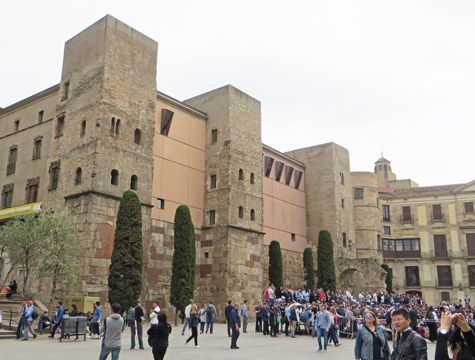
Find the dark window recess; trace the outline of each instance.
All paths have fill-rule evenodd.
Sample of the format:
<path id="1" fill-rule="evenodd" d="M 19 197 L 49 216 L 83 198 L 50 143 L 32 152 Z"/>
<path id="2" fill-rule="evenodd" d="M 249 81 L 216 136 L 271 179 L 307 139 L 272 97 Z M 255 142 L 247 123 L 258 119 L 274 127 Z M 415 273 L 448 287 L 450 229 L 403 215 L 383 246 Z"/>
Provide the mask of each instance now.
<path id="1" fill-rule="evenodd" d="M 284 163 L 279 161 L 276 161 L 275 164 L 275 180 L 279 183 L 284 169 Z"/>
<path id="2" fill-rule="evenodd" d="M 120 130 L 121 120 L 119 119 L 117 119 L 116 124 L 115 130 L 115 134 L 116 136 L 120 135 Z"/>
<path id="3" fill-rule="evenodd" d="M 294 168 L 289 166 L 285 166 L 285 181 L 286 185 L 289 185 L 291 181 L 292 176 L 294 169 Z"/>
<path id="4" fill-rule="evenodd" d="M 134 136 L 134 143 L 137 144 L 141 144 L 141 131 L 139 129 L 135 129 Z"/>
<path id="5" fill-rule="evenodd" d="M 347 235 L 344 231 L 342 234 L 342 237 L 343 247 L 347 247 Z"/>
<path id="6" fill-rule="evenodd" d="M 450 292 L 441 292 L 441 301 L 450 302 Z"/>
<path id="7" fill-rule="evenodd" d="M 391 228 L 388 226 L 384 226 L 384 234 L 387 235 L 391 235 Z"/>
<path id="8" fill-rule="evenodd" d="M 215 189 L 217 185 L 217 176 L 215 175 L 211 175 L 210 178 L 210 187 L 211 189 Z"/>
<path id="9" fill-rule="evenodd" d="M 241 205 L 238 209 L 238 212 L 239 218 L 243 218 L 243 208 Z"/>
<path id="10" fill-rule="evenodd" d="M 69 95 L 69 92 L 70 82 L 68 81 L 64 83 L 63 91 L 63 95 L 62 100 L 68 99 Z"/>
<path id="11" fill-rule="evenodd" d="M 294 242 L 296 241 L 296 236 L 293 232 L 291 235 L 291 241 L 295 241 Z"/>
<path id="12" fill-rule="evenodd" d="M 54 190 L 58 188 L 59 183 L 60 165 L 60 160 L 51 163 L 49 172 L 50 174 L 50 181 L 49 188 L 50 190 Z"/>
<path id="13" fill-rule="evenodd" d="M 81 124 L 80 135 L 80 137 L 84 137 L 86 133 L 86 120 L 83 120 Z"/>
<path id="14" fill-rule="evenodd" d="M 12 147 L 10 149 L 7 166 L 7 170 L 6 175 L 14 174 L 16 169 L 16 163 L 17 159 L 18 151 L 17 147 Z"/>
<path id="15" fill-rule="evenodd" d="M 255 178 L 254 173 L 251 173 L 250 176 L 250 184 L 254 184 L 255 179 L 253 178 Z"/>
<path id="16" fill-rule="evenodd" d="M 19 128 L 20 120 L 15 120 L 14 124 L 15 128 L 15 132 L 18 132 L 19 130 Z"/>
<path id="17" fill-rule="evenodd" d="M 475 233 L 468 233 L 466 234 L 467 250 L 468 256 L 475 256 Z"/>
<path id="18" fill-rule="evenodd" d="M 411 211 L 411 207 L 409 206 L 403 206 L 402 209 L 402 213 L 403 213 L 402 217 L 402 221 L 405 222 L 411 222 L 412 220 Z"/>
<path id="19" fill-rule="evenodd" d="M 475 265 L 468 265 L 468 269 L 469 285 L 473 287 L 475 287 Z"/>
<path id="20" fill-rule="evenodd" d="M 442 214 L 441 205 L 439 204 L 435 204 L 437 205 L 433 205 L 433 220 L 442 220 L 443 218 Z"/>
<path id="21" fill-rule="evenodd" d="M 340 180 L 340 184 L 344 185 L 345 181 L 344 183 L 344 175 L 341 171 L 339 174 Z"/>
<path id="22" fill-rule="evenodd" d="M 40 112 L 39 110 L 38 117 L 38 123 L 42 123 L 44 118 L 44 112 L 42 109 Z"/>
<path id="23" fill-rule="evenodd" d="M 216 215 L 215 210 L 210 210 L 209 213 L 209 224 L 211 225 L 215 224 L 216 219 L 215 218 Z"/>
<path id="24" fill-rule="evenodd" d="M 390 209 L 389 205 L 382 205 L 383 219 L 383 221 L 390 221 Z"/>
<path id="25" fill-rule="evenodd" d="M 300 184 L 303 176 L 303 172 L 299 170 L 295 170 L 294 177 L 294 185 L 295 189 L 299 189 Z"/>
<path id="26" fill-rule="evenodd" d="M 382 238 L 383 248 L 383 257 L 388 258 L 420 258 L 421 255 L 420 250 L 420 238 L 412 238 L 394 239 Z"/>
<path id="27" fill-rule="evenodd" d="M 137 190 L 138 188 L 138 177 L 136 175 L 132 175 L 131 177 L 130 188 L 132 190 Z"/>
<path id="28" fill-rule="evenodd" d="M 14 184 L 8 184 L 4 185 L 2 190 L 1 205 L 2 208 L 10 208 L 12 204 L 13 192 L 14 188 Z"/>
<path id="29" fill-rule="evenodd" d="M 207 259 L 209 258 L 209 252 L 204 252 L 204 258 Z"/>
<path id="30" fill-rule="evenodd" d="M 269 177 L 271 172 L 274 161 L 274 159 L 270 157 L 266 156 L 265 157 L 265 162 L 264 166 L 265 174 L 266 177 Z"/>
<path id="31" fill-rule="evenodd" d="M 39 177 L 37 177 L 32 179 L 28 179 L 26 185 L 26 195 L 25 200 L 27 204 L 37 202 L 39 185 Z"/>
<path id="32" fill-rule="evenodd" d="M 363 199 L 363 188 L 355 188 L 354 191 L 354 199 Z"/>
<path id="33" fill-rule="evenodd" d="M 240 181 L 244 180 L 244 173 L 242 169 L 239 169 L 239 179 Z"/>
<path id="34" fill-rule="evenodd" d="M 117 186 L 119 181 L 119 172 L 115 169 L 111 171 L 110 180 L 110 184 Z"/>
<path id="35" fill-rule="evenodd" d="M 474 213 L 474 207 L 473 202 L 465 202 L 464 205 L 465 213 Z"/>
<path id="36" fill-rule="evenodd" d="M 255 221 L 255 210 L 253 209 L 251 209 L 250 214 L 250 219 L 251 221 Z"/>
<path id="37" fill-rule="evenodd" d="M 64 115 L 57 117 L 56 133 L 56 137 L 58 137 L 63 136 L 64 132 L 64 127 L 65 117 Z"/>
<path id="38" fill-rule="evenodd" d="M 165 205 L 165 200 L 160 198 L 157 198 L 156 207 L 156 208 L 160 209 L 164 209 Z"/>
<path id="39" fill-rule="evenodd" d="M 448 256 L 447 247 L 446 235 L 444 234 L 442 235 L 434 235 L 434 240 L 435 256 L 437 257 L 441 257 L 445 258 Z"/>
<path id="40" fill-rule="evenodd" d="M 171 111 L 167 109 L 162 109 L 161 114 L 161 134 L 167 136 L 168 136 L 170 129 L 174 113 L 174 112 Z"/>
<path id="41" fill-rule="evenodd" d="M 406 285 L 407 287 L 420 286 L 419 270 L 419 266 L 406 266 L 405 269 Z"/>
<path id="42" fill-rule="evenodd" d="M 110 135 L 113 136 L 115 132 L 115 119 L 113 116 L 111 120 Z"/>
<path id="43" fill-rule="evenodd" d="M 74 185 L 77 185 L 81 184 L 82 180 L 82 170 L 79 166 L 79 168 L 77 168 L 75 174 Z"/>
<path id="44" fill-rule="evenodd" d="M 211 143 L 213 144 L 217 142 L 218 134 L 218 133 L 217 129 L 212 129 L 211 132 Z"/>
<path id="45" fill-rule="evenodd" d="M 438 282 L 440 287 L 441 286 L 453 286 L 451 271 L 451 266 L 437 266 Z"/>
<path id="46" fill-rule="evenodd" d="M 379 235 L 377 235 L 377 246 L 378 250 L 382 250 L 382 245 L 381 236 Z"/>
<path id="47" fill-rule="evenodd" d="M 341 207 L 344 208 L 344 199 L 341 199 Z"/>

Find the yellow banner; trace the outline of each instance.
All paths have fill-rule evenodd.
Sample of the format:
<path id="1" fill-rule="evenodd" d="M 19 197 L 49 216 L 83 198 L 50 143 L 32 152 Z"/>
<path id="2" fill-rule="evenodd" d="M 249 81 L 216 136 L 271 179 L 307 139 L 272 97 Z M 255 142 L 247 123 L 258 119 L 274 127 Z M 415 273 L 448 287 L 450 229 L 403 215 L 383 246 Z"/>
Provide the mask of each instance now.
<path id="1" fill-rule="evenodd" d="M 34 213 L 43 211 L 42 210 L 42 202 L 36 202 L 38 203 L 33 203 L 24 205 L 0 210 L 0 220 L 5 219 L 11 218 L 29 213 Z"/>

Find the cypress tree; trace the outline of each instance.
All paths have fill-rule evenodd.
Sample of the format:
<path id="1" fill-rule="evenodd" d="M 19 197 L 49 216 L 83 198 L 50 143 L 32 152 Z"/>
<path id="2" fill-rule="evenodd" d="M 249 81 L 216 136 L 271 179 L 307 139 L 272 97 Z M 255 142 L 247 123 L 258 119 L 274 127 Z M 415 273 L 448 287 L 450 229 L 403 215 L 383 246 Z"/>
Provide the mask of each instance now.
<path id="1" fill-rule="evenodd" d="M 176 309 L 175 324 L 177 324 L 178 312 L 182 315 L 184 315 L 185 308 L 188 304 L 189 299 L 193 298 L 195 274 L 195 261 L 196 255 L 194 227 L 192 222 L 189 208 L 184 205 L 180 205 L 176 210 L 174 222 L 174 253 L 173 257 L 170 296 L 170 302 Z"/>
<path id="2" fill-rule="evenodd" d="M 269 282 L 275 285 L 276 288 L 283 286 L 283 274 L 282 259 L 282 255 L 280 245 L 278 241 L 273 240 L 270 244 L 269 249 Z"/>
<path id="3" fill-rule="evenodd" d="M 314 268 L 313 253 L 311 248 L 306 248 L 303 253 L 303 259 L 304 269 L 306 284 L 307 289 L 313 289 L 315 285 L 315 273 Z"/>
<path id="4" fill-rule="evenodd" d="M 318 237 L 317 258 L 317 278 L 318 276 L 317 284 L 318 288 L 322 288 L 327 290 L 336 291 L 336 284 L 335 267 L 333 257 L 333 243 L 330 232 L 326 230 L 321 230 Z"/>
<path id="5" fill-rule="evenodd" d="M 386 281 L 386 290 L 388 293 L 392 293 L 393 292 L 392 285 L 392 278 L 390 269 L 388 265 L 386 264 L 382 264 L 381 266 L 387 273 L 385 283 Z"/>
<path id="6" fill-rule="evenodd" d="M 124 192 L 119 207 L 117 217 L 114 244 L 109 271 L 108 283 L 109 289 L 109 303 L 119 303 L 123 311 L 126 311 L 131 305 L 135 303 L 141 294 L 143 282 L 142 277 L 143 259 L 142 236 L 142 222 L 141 205 L 138 197 L 135 192 L 129 190 Z"/>

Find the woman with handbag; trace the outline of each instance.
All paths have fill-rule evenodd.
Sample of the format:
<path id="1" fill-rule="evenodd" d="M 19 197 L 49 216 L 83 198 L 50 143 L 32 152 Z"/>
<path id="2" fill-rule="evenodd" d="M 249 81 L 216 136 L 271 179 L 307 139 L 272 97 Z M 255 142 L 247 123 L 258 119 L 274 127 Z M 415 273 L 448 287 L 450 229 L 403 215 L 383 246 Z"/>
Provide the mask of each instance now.
<path id="1" fill-rule="evenodd" d="M 190 325 L 192 333 L 192 334 L 185 342 L 185 346 L 189 342 L 194 338 L 195 347 L 199 349 L 198 340 L 198 327 L 200 319 L 198 315 L 198 309 L 196 305 L 197 304 L 192 304 L 190 316 Z"/>
<path id="2" fill-rule="evenodd" d="M 388 360 L 390 353 L 386 331 L 384 328 L 378 325 L 378 319 L 375 313 L 369 309 L 364 312 L 364 325 L 358 328 L 355 346 L 355 359 L 360 360 Z"/>

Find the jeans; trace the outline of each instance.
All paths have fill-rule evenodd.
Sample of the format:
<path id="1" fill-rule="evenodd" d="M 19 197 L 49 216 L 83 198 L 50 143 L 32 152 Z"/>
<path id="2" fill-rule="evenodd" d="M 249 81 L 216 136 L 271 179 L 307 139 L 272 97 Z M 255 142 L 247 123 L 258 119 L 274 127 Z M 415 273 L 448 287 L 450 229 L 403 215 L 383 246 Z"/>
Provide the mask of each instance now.
<path id="1" fill-rule="evenodd" d="M 103 346 L 101 349 L 100 355 L 99 356 L 99 360 L 105 360 L 108 356 L 109 353 L 111 353 L 111 359 L 113 360 L 117 360 L 119 359 L 119 355 L 121 348 L 119 347 L 115 348 L 111 348 L 106 346 Z"/>
<path id="2" fill-rule="evenodd" d="M 228 337 L 231 337 L 231 327 L 230 320 L 227 319 L 227 329 Z"/>
<path id="3" fill-rule="evenodd" d="M 205 324 L 205 322 L 200 322 L 200 333 L 202 334 L 204 330 Z"/>
<path id="4" fill-rule="evenodd" d="M 182 334 L 184 334 L 185 331 L 187 326 L 189 325 L 189 322 L 190 318 L 186 318 L 185 321 L 185 323 L 182 330 Z"/>
<path id="5" fill-rule="evenodd" d="M 237 340 L 240 334 L 239 330 L 236 329 L 236 326 L 233 326 L 232 329 L 232 335 L 231 344 L 231 348 L 233 348 L 237 347 Z"/>
<path id="6" fill-rule="evenodd" d="M 262 332 L 262 317 L 256 317 L 256 326 L 255 331 L 258 332 Z"/>
<path id="7" fill-rule="evenodd" d="M 135 336 L 137 333 L 138 342 L 139 344 L 139 348 L 142 349 L 143 347 L 143 342 L 142 335 L 143 333 L 142 322 L 132 322 L 134 323 L 130 323 L 131 337 L 131 348 L 135 348 Z"/>
<path id="8" fill-rule="evenodd" d="M 24 319 L 22 318 L 20 318 L 17 328 L 16 337 L 16 339 L 20 339 L 21 338 L 21 334 L 23 326 L 23 323 Z"/>
<path id="9" fill-rule="evenodd" d="M 244 316 L 242 317 L 243 321 L 243 332 L 246 333 L 247 331 L 248 319 L 249 318 Z"/>
<path id="10" fill-rule="evenodd" d="M 50 333 L 53 337 L 57 329 L 60 325 L 59 321 L 58 323 L 54 323 L 50 328 Z"/>
<path id="11" fill-rule="evenodd" d="M 328 349 L 327 348 L 328 340 L 328 333 L 325 328 L 320 328 L 320 326 L 317 330 L 317 333 L 319 350 L 322 350 L 321 338 L 323 335 L 324 339 L 324 350 Z"/>
<path id="12" fill-rule="evenodd" d="M 332 325 L 329 330 L 329 342 L 333 341 L 335 345 L 339 343 L 338 334 L 338 332 L 335 326 L 333 325 Z"/>
<path id="13" fill-rule="evenodd" d="M 207 315 L 206 324 L 206 331 L 207 333 L 209 328 L 211 335 L 213 332 L 213 325 L 214 321 L 213 317 L 208 317 Z"/>
<path id="14" fill-rule="evenodd" d="M 198 346 L 198 332 L 197 327 L 191 327 L 191 329 L 192 335 L 186 340 L 186 344 L 194 338 L 195 347 L 196 346 Z"/>
<path id="15" fill-rule="evenodd" d="M 30 333 L 35 337 L 36 334 L 35 333 L 31 326 L 32 325 L 32 321 L 29 321 L 25 319 L 23 322 L 23 331 L 24 339 L 28 340 L 28 333 Z"/>
<path id="16" fill-rule="evenodd" d="M 50 326 L 50 324 L 46 324 L 45 322 L 40 322 L 38 325 L 38 327 L 41 335 L 43 332 L 43 330 Z"/>

